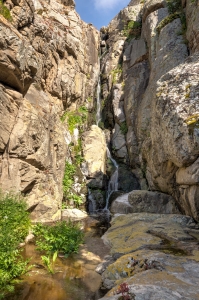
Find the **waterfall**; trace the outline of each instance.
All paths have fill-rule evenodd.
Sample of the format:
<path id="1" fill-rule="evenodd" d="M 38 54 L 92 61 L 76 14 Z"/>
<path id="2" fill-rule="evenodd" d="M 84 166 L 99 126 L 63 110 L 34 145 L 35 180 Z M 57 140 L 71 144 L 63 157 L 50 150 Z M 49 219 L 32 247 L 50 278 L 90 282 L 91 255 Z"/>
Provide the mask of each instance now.
<path id="1" fill-rule="evenodd" d="M 100 75 L 99 78 L 97 88 L 97 108 L 96 119 L 96 123 L 98 127 L 99 125 L 100 120 L 101 122 L 101 88 Z"/>
<path id="2" fill-rule="evenodd" d="M 115 168 L 115 170 L 112 175 L 110 179 L 108 184 L 108 188 L 106 198 L 106 204 L 103 210 L 106 211 L 108 210 L 109 201 L 110 197 L 113 192 L 118 190 L 118 165 L 111 155 L 109 148 L 107 146 L 107 156 L 111 161 Z M 96 125 L 99 126 L 99 122 L 101 121 L 101 88 L 100 75 L 99 78 L 97 88 L 97 106 L 96 121 Z M 89 189 L 89 194 L 88 198 L 90 203 L 90 206 L 92 206 L 94 212 L 96 207 L 96 206 L 92 197 L 92 194 L 90 190 Z"/>
<path id="3" fill-rule="evenodd" d="M 109 181 L 108 186 L 107 194 L 106 199 L 106 205 L 104 209 L 105 210 L 109 209 L 108 208 L 109 203 L 109 199 L 111 195 L 113 192 L 118 190 L 118 165 L 117 163 L 112 157 L 108 147 L 107 148 L 107 155 L 109 159 L 110 159 L 113 164 L 115 168 L 115 170 L 112 175 Z"/>

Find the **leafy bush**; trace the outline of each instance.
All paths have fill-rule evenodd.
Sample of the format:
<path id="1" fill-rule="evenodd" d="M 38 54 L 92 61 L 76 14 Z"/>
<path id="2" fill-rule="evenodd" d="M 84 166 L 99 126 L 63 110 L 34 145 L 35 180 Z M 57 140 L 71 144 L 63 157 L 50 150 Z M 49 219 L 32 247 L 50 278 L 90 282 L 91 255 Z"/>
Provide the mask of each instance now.
<path id="1" fill-rule="evenodd" d="M 23 274 L 27 271 L 27 262 L 29 261 L 24 261 L 20 255 L 21 250 L 18 247 L 20 242 L 22 242 L 27 235 L 29 230 L 30 224 L 30 220 L 28 212 L 26 210 L 27 206 L 23 198 L 19 195 L 14 195 L 13 193 L 3 194 L 0 190 L 0 289 L 1 291 L 0 296 L 3 296 L 6 292 L 10 292 L 14 290 L 13 284 L 11 283 L 13 279 Z"/>
<path id="2" fill-rule="evenodd" d="M 64 195 L 68 202 L 69 201 L 73 201 L 74 203 L 77 207 L 82 204 L 82 198 L 81 196 L 76 194 L 76 193 L 73 189 L 74 180 L 74 176 L 77 170 L 77 167 L 73 164 L 69 163 L 71 162 L 66 161 L 65 165 L 65 169 L 63 181 L 63 189 Z M 81 158 L 76 157 L 77 161 L 80 159 L 81 162 Z"/>
<path id="3" fill-rule="evenodd" d="M 175 12 L 175 13 L 169 15 L 162 20 L 158 25 L 156 29 L 159 35 L 160 33 L 160 32 L 162 29 L 163 28 L 168 24 L 172 22 L 174 20 L 181 17 L 179 16 L 182 15 L 178 12 Z"/>
<path id="4" fill-rule="evenodd" d="M 12 21 L 12 19 L 9 9 L 4 5 L 2 0 L 0 0 L 0 13 L 3 17 L 9 21 Z"/>
<path id="5" fill-rule="evenodd" d="M 138 38 L 140 36 L 141 32 L 142 23 L 139 21 L 134 21 L 132 20 L 128 22 L 126 26 L 125 24 L 123 31 L 122 32 L 123 35 L 127 37 L 127 41 L 129 41 L 133 38 Z"/>
<path id="6" fill-rule="evenodd" d="M 112 77 L 112 81 L 114 85 L 115 84 L 122 73 L 122 66 L 119 64 L 117 68 L 112 70 L 111 73 Z"/>
<path id="7" fill-rule="evenodd" d="M 66 161 L 65 165 L 65 169 L 63 181 L 63 189 L 64 195 L 68 195 L 66 194 L 69 193 L 73 183 L 74 183 L 74 181 L 73 177 L 75 174 L 76 169 L 75 165 L 71 164 L 70 162 Z"/>
<path id="8" fill-rule="evenodd" d="M 87 120 L 88 110 L 85 106 L 81 105 L 77 111 L 72 111 L 66 112 L 61 116 L 60 120 L 63 122 L 67 119 L 68 128 L 71 134 L 73 134 L 74 129 L 83 125 L 86 120 Z"/>
<path id="9" fill-rule="evenodd" d="M 170 14 L 172 14 L 176 12 L 181 10 L 182 6 L 181 8 L 181 0 L 166 0 L 168 8 Z"/>
<path id="10" fill-rule="evenodd" d="M 187 28 L 186 23 L 186 19 L 185 14 L 182 8 L 181 1 L 182 0 L 166 0 L 167 6 L 168 7 L 169 15 L 164 18 L 159 24 L 156 29 L 158 33 L 159 34 L 162 29 L 163 28 L 168 24 L 172 22 L 175 19 L 180 18 L 182 26 L 182 34 L 185 35 L 186 29 Z"/>
<path id="11" fill-rule="evenodd" d="M 66 257 L 70 254 L 73 253 L 77 253 L 80 244 L 82 243 L 83 239 L 83 234 L 79 227 L 80 226 L 69 221 L 68 223 L 61 221 L 52 226 L 38 224 L 34 227 L 33 231 L 36 237 L 36 240 L 37 250 L 42 251 L 44 251 L 49 255 L 53 254 L 57 252 L 62 252 Z"/>

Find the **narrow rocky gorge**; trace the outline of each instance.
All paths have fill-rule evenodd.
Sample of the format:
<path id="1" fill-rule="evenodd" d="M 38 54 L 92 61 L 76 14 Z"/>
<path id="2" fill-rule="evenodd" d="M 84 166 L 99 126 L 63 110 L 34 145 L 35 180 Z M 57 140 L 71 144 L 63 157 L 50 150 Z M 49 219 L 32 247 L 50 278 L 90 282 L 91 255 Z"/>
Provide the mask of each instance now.
<path id="1" fill-rule="evenodd" d="M 111 226 L 102 238 L 104 242 L 110 249 L 110 254 L 96 270 L 102 275 L 102 287 L 110 290 L 103 299 L 125 299 L 120 292 L 122 283 L 127 285 L 126 299 L 170 299 L 199 299 L 198 277 L 199 271 L 199 182 L 198 170 L 199 162 L 199 0 L 133 0 L 105 27 L 99 31 L 91 24 L 83 22 L 75 10 L 75 2 L 71 0 L 60 1 L 26 0 L 5 0 L 4 5 L 9 9 L 12 21 L 0 16 L 0 188 L 5 191 L 10 190 L 23 193 L 26 197 L 33 222 L 50 222 L 60 220 L 86 218 L 88 211 L 94 215 L 109 210 L 112 215 Z M 116 169 L 117 183 L 109 182 Z M 107 146 L 110 152 L 107 156 Z"/>

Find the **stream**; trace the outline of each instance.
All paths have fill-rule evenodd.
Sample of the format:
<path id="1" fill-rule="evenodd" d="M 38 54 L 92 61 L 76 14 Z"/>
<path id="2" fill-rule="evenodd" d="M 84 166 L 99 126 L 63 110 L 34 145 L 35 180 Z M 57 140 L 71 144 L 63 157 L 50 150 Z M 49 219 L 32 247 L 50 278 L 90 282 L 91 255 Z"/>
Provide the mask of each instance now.
<path id="1" fill-rule="evenodd" d="M 97 266 L 109 252 L 109 248 L 105 246 L 100 236 L 105 232 L 101 228 L 96 226 L 96 221 L 89 217 L 84 221 L 85 243 L 81 245 L 78 253 L 70 255 L 68 258 L 58 257 L 54 266 L 54 274 L 50 274 L 43 266 L 40 252 L 36 251 L 34 243 L 30 243 L 25 246 L 23 253 L 24 258 L 31 258 L 30 264 L 34 265 L 28 273 L 22 277 L 22 281 L 16 286 L 15 294 L 4 298 L 7 300 L 96 300 L 104 296 L 107 291 L 100 289 L 101 283 L 101 276 L 94 270 Z"/>

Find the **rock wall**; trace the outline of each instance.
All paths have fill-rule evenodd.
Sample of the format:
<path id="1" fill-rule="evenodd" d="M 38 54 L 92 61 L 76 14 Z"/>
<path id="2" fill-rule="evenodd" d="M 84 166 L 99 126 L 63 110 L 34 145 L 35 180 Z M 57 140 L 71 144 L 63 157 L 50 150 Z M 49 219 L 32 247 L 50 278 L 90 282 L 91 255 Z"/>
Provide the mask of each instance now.
<path id="1" fill-rule="evenodd" d="M 0 137 L 0 187 L 4 190 L 20 191 L 27 196 L 29 207 L 33 219 L 45 222 L 60 219 L 63 194 L 62 183 L 66 159 L 70 159 L 71 155 L 69 147 L 72 138 L 66 122 L 62 123 L 60 119 L 64 112 L 75 111 L 82 105 L 92 112 L 94 102 L 95 88 L 98 78 L 99 70 L 98 55 L 99 33 L 94 27 L 83 22 L 75 10 L 73 0 L 56 2 L 57 1 L 23 0 L 13 1 L 9 0 L 4 3 L 11 11 L 12 21 L 10 22 L 0 15 Z M 86 128 L 86 121 L 83 127 Z"/>
<path id="2" fill-rule="evenodd" d="M 144 1 L 132 0 L 127 7 L 118 14 L 111 22 L 107 28 L 102 28 L 101 33 L 102 38 L 101 47 L 103 54 L 101 66 L 102 70 L 102 89 L 104 105 L 104 127 L 112 129 L 112 143 L 115 156 L 130 166 L 140 181 L 141 188 L 171 194 L 175 199 L 181 212 L 199 219 L 199 203 L 198 199 L 199 187 L 198 175 L 199 135 L 198 123 L 199 117 L 199 54 L 198 50 L 199 34 L 199 1 L 178 1 L 148 0 Z M 120 133 L 115 140 L 115 131 Z"/>

